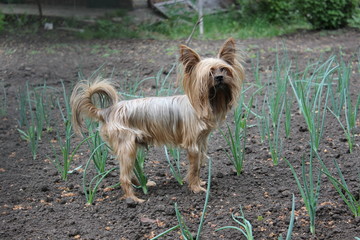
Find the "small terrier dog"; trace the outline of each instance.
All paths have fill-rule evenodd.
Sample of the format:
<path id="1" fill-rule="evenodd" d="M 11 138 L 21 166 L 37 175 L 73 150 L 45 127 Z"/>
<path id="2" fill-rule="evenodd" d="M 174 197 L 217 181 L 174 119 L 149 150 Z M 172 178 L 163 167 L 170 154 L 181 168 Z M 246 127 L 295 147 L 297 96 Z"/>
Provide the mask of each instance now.
<path id="1" fill-rule="evenodd" d="M 108 143 L 119 162 L 120 168 L 120 183 L 124 194 L 123 198 L 130 198 L 137 202 L 145 201 L 135 196 L 131 183 L 135 181 L 133 171 L 137 148 L 150 144 L 155 146 L 164 145 L 178 146 L 186 150 L 189 161 L 189 167 L 186 179 L 191 190 L 196 193 L 206 190 L 201 186 L 205 184 L 200 178 L 200 165 L 205 161 L 209 134 L 224 121 L 227 113 L 237 102 L 241 91 L 241 87 L 244 76 L 244 68 L 237 59 L 234 39 L 230 38 L 221 47 L 216 58 L 207 58 L 203 59 L 192 49 L 184 45 L 180 45 L 180 56 L 179 60 L 182 65 L 182 71 L 181 78 L 185 95 L 165 97 L 150 97 L 132 100 L 118 101 L 118 93 L 108 80 L 81 81 L 74 87 L 70 101 L 72 109 L 72 119 L 74 130 L 79 134 L 84 127 L 83 118 L 87 117 L 100 122 L 100 134 L 104 141 Z M 95 95 L 105 97 L 110 103 L 108 107 L 103 108 L 97 107 L 93 99 Z"/>

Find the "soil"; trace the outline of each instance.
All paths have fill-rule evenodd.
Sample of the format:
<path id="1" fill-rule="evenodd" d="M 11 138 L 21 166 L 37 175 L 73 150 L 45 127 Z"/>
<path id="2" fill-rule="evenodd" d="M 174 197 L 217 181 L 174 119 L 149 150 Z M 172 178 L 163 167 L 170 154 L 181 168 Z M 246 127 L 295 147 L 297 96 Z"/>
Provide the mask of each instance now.
<path id="1" fill-rule="evenodd" d="M 82 40 L 63 32 L 50 35 L 44 32 L 36 34 L 17 35 L 8 33 L 0 35 L 0 77 L 7 95 L 7 113 L 0 120 L 1 149 L 0 174 L 1 183 L 0 188 L 0 239 L 148 239 L 178 224 L 174 206 L 176 202 L 190 231 L 196 235 L 205 199 L 205 193 L 193 194 L 186 185 L 180 186 L 171 174 L 162 148 L 151 148 L 147 154 L 145 168 L 147 176 L 158 184 L 150 188 L 147 196 L 137 189 L 137 195 L 147 201 L 141 205 L 129 201 L 121 200 L 122 191 L 119 187 L 108 188 L 118 183 L 118 171 L 112 172 L 99 187 L 94 203 L 87 206 L 82 184 L 84 166 L 90 154 L 85 145 L 81 146 L 70 168 L 82 167 L 70 174 L 67 181 L 63 181 L 54 165 L 49 159 L 52 154 L 51 144 L 57 143 L 55 129 L 63 127 L 60 115 L 55 113 L 51 118 L 53 131 L 45 132 L 39 146 L 37 158 L 33 159 L 27 142 L 21 139 L 19 132 L 19 89 L 23 89 L 27 82 L 32 86 L 42 86 L 46 80 L 46 86 L 61 90 L 62 80 L 69 92 L 77 79 L 80 70 L 87 78 L 102 65 L 101 72 L 106 76 L 112 76 L 119 85 L 120 91 L 126 92 L 128 84 L 159 74 L 164 77 L 170 70 L 176 59 L 178 45 L 185 41 L 134 40 Z M 248 131 L 246 158 L 243 172 L 238 177 L 225 152 L 229 150 L 220 132 L 216 130 L 211 137 L 208 154 L 212 159 L 212 168 L 210 196 L 202 232 L 202 239 L 245 239 L 240 232 L 233 230 L 214 231 L 221 227 L 230 225 L 239 226 L 230 215 L 238 213 L 241 204 L 245 217 L 252 223 L 254 239 L 277 239 L 281 234 L 284 238 L 290 221 L 292 194 L 296 196 L 296 207 L 293 239 L 353 239 L 360 236 L 360 217 L 355 218 L 327 178 L 323 175 L 316 217 L 316 236 L 311 235 L 309 228 L 309 219 L 294 178 L 286 162 L 282 160 L 275 166 L 271 160 L 267 143 L 260 141 L 258 127 L 251 127 Z M 244 63 L 247 74 L 246 84 L 255 82 L 252 69 L 253 55 L 260 53 L 260 73 L 271 73 L 276 59 L 276 49 L 282 49 L 285 45 L 290 59 L 297 59 L 299 69 L 303 69 L 311 60 L 335 54 L 358 65 L 360 31 L 352 29 L 343 29 L 338 31 L 320 32 L 307 31 L 277 38 L 237 40 L 238 46 L 244 53 Z M 360 190 L 359 176 L 360 162 L 359 133 L 355 134 L 355 144 L 353 152 L 349 153 L 344 133 L 335 118 L 329 112 L 319 152 L 326 163 L 334 173 L 333 158 L 338 161 L 353 194 L 359 198 Z M 284 143 L 283 154 L 294 166 L 297 172 L 301 172 L 301 157 L 309 154 L 309 133 L 299 109 L 294 106 L 290 138 L 282 137 Z M 215 56 L 223 41 L 193 40 L 190 45 L 203 56 Z M 360 92 L 360 71 L 354 70 L 351 79 L 351 92 L 354 99 Z M 156 88 L 155 81 L 151 79 L 140 84 L 140 88 L 145 95 L 154 95 Z M 160 239 L 182 239 L 179 228 Z M 118 163 L 112 158 L 108 158 L 107 168 L 116 167 Z M 183 155 L 182 175 L 185 175 L 187 161 Z M 207 179 L 208 171 L 206 166 L 201 173 L 202 179 Z M 81 139 L 73 136 L 72 145 L 79 143 Z M 253 115 L 249 117 L 250 124 L 257 124 Z M 226 121 L 232 125 L 232 112 Z M 173 72 L 170 77 L 173 82 L 176 78 Z"/>

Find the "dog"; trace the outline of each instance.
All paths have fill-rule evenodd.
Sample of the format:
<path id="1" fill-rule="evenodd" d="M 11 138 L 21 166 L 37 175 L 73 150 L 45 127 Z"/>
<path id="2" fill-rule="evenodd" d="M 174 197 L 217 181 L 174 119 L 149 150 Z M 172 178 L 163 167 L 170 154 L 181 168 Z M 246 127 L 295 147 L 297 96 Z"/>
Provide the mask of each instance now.
<path id="1" fill-rule="evenodd" d="M 123 198 L 130 198 L 140 203 L 145 201 L 136 196 L 132 187 L 132 182 L 134 178 L 133 169 L 138 147 L 150 145 L 160 146 L 165 145 L 180 147 L 187 151 L 189 166 L 186 178 L 189 188 L 195 193 L 206 191 L 200 178 L 200 172 L 201 164 L 205 161 L 209 134 L 225 120 L 226 115 L 237 102 L 241 91 L 242 83 L 244 79 L 244 68 L 238 59 L 234 39 L 229 37 L 221 47 L 216 58 L 207 58 L 203 59 L 192 49 L 184 45 L 180 45 L 180 54 L 179 61 L 181 65 L 181 72 L 178 76 L 182 82 L 185 95 L 181 95 L 165 97 L 150 97 L 119 101 L 117 92 L 110 81 L 98 79 L 94 81 L 79 81 L 74 88 L 70 100 L 72 111 L 72 120 L 74 131 L 81 134 L 84 129 L 84 117 L 100 122 L 99 132 L 103 140 L 108 144 L 119 161 L 120 169 L 120 181 L 123 192 Z M 97 95 L 109 100 L 109 106 L 102 108 L 96 105 L 93 97 Z"/>

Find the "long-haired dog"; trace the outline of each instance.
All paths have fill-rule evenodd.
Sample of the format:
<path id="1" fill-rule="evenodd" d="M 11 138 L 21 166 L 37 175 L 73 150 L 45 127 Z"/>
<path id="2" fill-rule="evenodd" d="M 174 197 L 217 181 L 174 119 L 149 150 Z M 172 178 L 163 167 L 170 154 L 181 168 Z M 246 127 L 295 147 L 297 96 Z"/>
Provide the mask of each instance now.
<path id="1" fill-rule="evenodd" d="M 207 58 L 203 59 L 192 49 L 184 45 L 180 45 L 180 56 L 179 60 L 182 65 L 182 71 L 181 78 L 185 95 L 166 97 L 150 97 L 132 100 L 118 101 L 118 93 L 108 80 L 98 80 L 91 82 L 85 81 L 77 83 L 71 95 L 72 120 L 75 131 L 79 133 L 84 126 L 82 118 L 87 117 L 100 122 L 100 135 L 108 144 L 119 161 L 120 167 L 120 179 L 121 187 L 124 193 L 124 198 L 130 198 L 138 202 L 145 201 L 135 196 L 132 186 L 134 164 L 138 147 L 146 145 L 168 145 L 181 147 L 187 151 L 189 162 L 187 177 L 189 188 L 195 193 L 206 190 L 202 187 L 203 183 L 200 178 L 200 167 L 206 156 L 208 136 L 225 118 L 228 111 L 236 104 L 241 91 L 241 87 L 244 76 L 244 69 L 237 59 L 234 39 L 230 38 L 223 44 L 216 58 Z M 103 108 L 97 107 L 93 99 L 96 94 L 105 97 L 110 101 L 110 106 Z"/>

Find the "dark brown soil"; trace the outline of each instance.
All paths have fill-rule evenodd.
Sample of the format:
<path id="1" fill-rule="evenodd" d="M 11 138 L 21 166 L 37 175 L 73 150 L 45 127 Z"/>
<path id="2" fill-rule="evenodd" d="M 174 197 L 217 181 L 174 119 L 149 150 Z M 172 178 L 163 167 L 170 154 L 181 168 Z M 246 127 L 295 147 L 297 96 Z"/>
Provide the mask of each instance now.
<path id="1" fill-rule="evenodd" d="M 177 48 L 181 41 L 133 40 L 80 40 L 62 33 L 57 37 L 44 34 L 18 36 L 14 34 L 0 34 L 0 79 L 4 84 L 8 100 L 7 113 L 0 121 L 1 150 L 0 171 L 0 239 L 148 239 L 178 224 L 174 208 L 176 202 L 191 232 L 196 234 L 206 194 L 194 194 L 185 186 L 180 186 L 171 174 L 162 149 L 151 148 L 148 153 L 145 170 L 149 178 L 157 182 L 157 186 L 149 189 L 147 196 L 138 189 L 138 195 L 147 201 L 142 204 L 133 204 L 120 199 L 122 192 L 119 187 L 113 189 L 105 188 L 118 183 L 118 171 L 111 173 L 100 187 L 93 205 L 87 205 L 82 186 L 83 175 L 81 169 L 70 175 L 68 181 L 63 181 L 49 158 L 52 152 L 50 142 L 56 138 L 56 132 L 44 133 L 44 137 L 40 144 L 36 161 L 32 158 L 28 143 L 20 138 L 18 127 L 19 89 L 24 89 L 26 82 L 33 86 L 43 85 L 45 79 L 48 86 L 60 89 L 63 80 L 69 91 L 78 78 L 79 70 L 88 77 L 103 64 L 102 72 L 113 77 L 121 86 L 158 74 L 166 74 L 176 60 Z M 248 132 L 247 150 L 243 173 L 237 177 L 225 153 L 229 149 L 219 131 L 215 131 L 211 138 L 208 154 L 213 160 L 211 192 L 201 239 L 245 239 L 237 230 L 214 231 L 221 226 L 237 225 L 230 216 L 242 206 L 246 217 L 252 224 L 255 239 L 277 239 L 279 235 L 285 236 L 290 218 L 292 194 L 296 196 L 296 216 L 292 239 L 353 239 L 360 236 L 360 217 L 355 218 L 327 179 L 323 175 L 316 220 L 316 236 L 311 236 L 309 229 L 309 218 L 290 169 L 282 159 L 276 167 L 272 164 L 267 143 L 260 141 L 258 127 L 251 127 Z M 360 31 L 351 29 L 329 32 L 303 32 L 281 38 L 237 40 L 239 46 L 245 54 L 246 83 L 255 82 L 252 72 L 251 55 L 261 52 L 260 72 L 271 71 L 276 59 L 276 49 L 285 46 L 290 57 L 298 60 L 298 69 L 303 69 L 310 60 L 337 54 L 345 60 L 359 64 Z M 360 188 L 359 133 L 355 137 L 354 151 L 349 153 L 344 134 L 336 120 L 329 112 L 319 153 L 331 170 L 334 157 L 339 163 L 351 190 L 359 197 Z M 301 157 L 309 154 L 309 134 L 301 114 L 294 108 L 290 139 L 284 139 L 283 154 L 300 173 Z M 202 56 L 214 56 L 223 41 L 193 41 L 190 46 L 200 52 Z M 84 144 L 78 153 L 71 167 L 84 166 L 90 154 Z M 351 79 L 351 91 L 354 97 L 360 93 L 360 73 L 355 70 Z M 145 95 L 154 95 L 155 81 L 146 81 L 140 86 Z M 176 230 L 161 239 L 181 239 L 180 231 Z M 52 120 L 53 129 L 63 127 L 57 114 Z M 108 159 L 108 168 L 116 166 L 115 159 Z M 202 178 L 207 179 L 207 168 L 202 169 Z M 183 156 L 183 175 L 187 162 Z M 229 114 L 227 122 L 232 123 L 232 114 Z M 255 118 L 250 116 L 251 124 L 256 124 Z M 74 137 L 73 144 L 78 143 L 80 138 Z M 175 81 L 175 73 L 170 77 Z"/>

